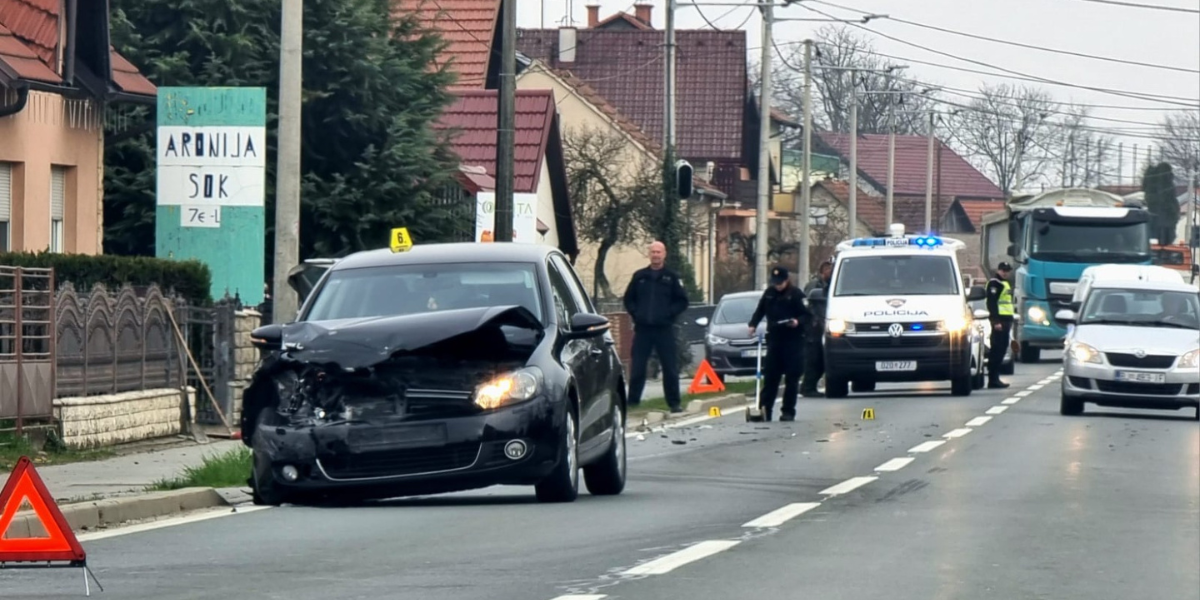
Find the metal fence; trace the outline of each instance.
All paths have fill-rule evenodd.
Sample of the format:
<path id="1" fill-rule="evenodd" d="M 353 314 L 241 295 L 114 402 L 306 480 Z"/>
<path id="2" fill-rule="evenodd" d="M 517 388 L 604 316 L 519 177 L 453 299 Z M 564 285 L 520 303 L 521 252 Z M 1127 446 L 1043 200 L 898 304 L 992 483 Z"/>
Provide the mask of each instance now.
<path id="1" fill-rule="evenodd" d="M 221 414 L 232 415 L 234 399 L 231 394 L 229 385 L 235 377 L 236 355 L 233 344 L 237 312 L 243 308 L 238 299 L 227 297 L 213 305 L 205 307 L 186 306 L 180 310 L 180 325 L 190 353 L 198 366 L 199 375 L 195 369 L 188 368 L 186 378 L 188 385 L 199 391 L 195 418 L 197 423 L 205 425 L 222 425 Z M 210 401 L 205 400 L 204 383 L 208 386 L 220 407 L 219 414 Z"/>
<path id="2" fill-rule="evenodd" d="M 54 273 L 52 269 L 0 267 L 0 419 L 15 419 L 16 431 L 21 432 L 26 419 L 39 419 L 52 416 L 55 393 L 55 348 Z"/>

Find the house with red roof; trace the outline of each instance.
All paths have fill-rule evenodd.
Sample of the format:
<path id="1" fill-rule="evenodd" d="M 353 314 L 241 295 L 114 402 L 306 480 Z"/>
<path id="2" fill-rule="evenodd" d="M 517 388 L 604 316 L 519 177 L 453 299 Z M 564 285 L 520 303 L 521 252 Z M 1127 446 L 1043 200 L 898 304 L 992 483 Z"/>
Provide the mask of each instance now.
<path id="1" fill-rule="evenodd" d="M 499 54 L 502 32 L 499 20 L 501 0 L 392 0 L 393 14 L 397 16 L 412 14 L 424 29 L 436 31 L 447 45 L 436 61 L 435 68 L 447 67 L 457 76 L 453 89 L 497 89 L 500 69 Z"/>
<path id="2" fill-rule="evenodd" d="M 42 251 L 98 254 L 102 252 L 103 126 L 107 106 L 123 103 L 154 104 L 158 89 L 110 44 L 108 2 L 61 2 L 57 0 L 0 0 L 0 251 Z"/>

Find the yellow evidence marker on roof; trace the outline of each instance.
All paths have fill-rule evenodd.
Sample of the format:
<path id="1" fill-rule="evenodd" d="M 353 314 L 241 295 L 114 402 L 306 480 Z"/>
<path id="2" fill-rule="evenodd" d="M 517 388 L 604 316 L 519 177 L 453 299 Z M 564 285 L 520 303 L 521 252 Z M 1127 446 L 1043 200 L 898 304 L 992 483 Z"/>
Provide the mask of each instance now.
<path id="1" fill-rule="evenodd" d="M 390 246 L 392 252 L 404 252 L 412 249 L 413 243 L 406 227 L 391 229 Z"/>

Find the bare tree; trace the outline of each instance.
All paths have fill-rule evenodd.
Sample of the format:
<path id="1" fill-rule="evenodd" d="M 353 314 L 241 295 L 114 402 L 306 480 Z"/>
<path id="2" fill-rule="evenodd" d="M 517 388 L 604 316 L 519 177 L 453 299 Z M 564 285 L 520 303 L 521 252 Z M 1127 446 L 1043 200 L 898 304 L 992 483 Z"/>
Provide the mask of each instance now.
<path id="1" fill-rule="evenodd" d="M 985 86 L 980 89 L 981 96 L 971 101 L 970 105 L 950 118 L 956 140 L 969 160 L 991 177 L 1006 195 L 1044 178 L 1052 156 L 1051 147 L 1055 132 L 1049 117 L 1056 112 L 1056 104 L 1045 91 L 1035 88 L 1004 85 Z"/>
<path id="2" fill-rule="evenodd" d="M 1192 169 L 1195 185 L 1200 185 L 1200 114 L 1190 111 L 1181 111 L 1166 116 L 1161 126 L 1160 137 L 1162 144 L 1162 156 L 1169 163 L 1175 167 L 1176 175 L 1181 182 L 1186 182 L 1188 169 Z"/>
<path id="3" fill-rule="evenodd" d="M 1062 116 L 1056 121 L 1052 139 L 1048 143 L 1046 149 L 1050 155 L 1048 159 L 1055 164 L 1056 177 L 1047 177 L 1052 184 L 1064 187 L 1094 187 L 1120 181 L 1121 174 L 1117 172 L 1118 166 L 1113 164 L 1116 157 L 1115 139 L 1110 135 L 1099 133 L 1089 125 L 1090 108 L 1076 105 L 1066 105 L 1060 112 Z"/>
<path id="4" fill-rule="evenodd" d="M 564 136 L 563 143 L 571 198 L 580 237 L 587 242 L 598 244 L 594 273 L 594 295 L 607 298 L 615 297 L 604 270 L 607 255 L 614 247 L 641 241 L 648 235 L 645 226 L 653 209 L 661 205 L 662 184 L 657 161 L 641 153 L 630 149 L 630 141 L 620 134 L 591 128 L 572 129 Z"/>

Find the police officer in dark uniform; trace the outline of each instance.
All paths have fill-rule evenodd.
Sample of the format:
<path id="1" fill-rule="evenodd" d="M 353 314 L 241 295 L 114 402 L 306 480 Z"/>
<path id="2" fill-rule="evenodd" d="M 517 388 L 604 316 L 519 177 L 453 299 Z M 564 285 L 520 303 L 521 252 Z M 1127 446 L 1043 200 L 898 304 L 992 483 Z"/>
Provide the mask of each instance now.
<path id="1" fill-rule="evenodd" d="M 634 323 L 628 403 L 630 407 L 639 405 L 646 380 L 647 365 L 652 350 L 656 352 L 662 369 L 662 379 L 665 399 L 672 413 L 682 413 L 680 392 L 678 356 L 675 329 L 677 318 L 687 310 L 689 301 L 679 274 L 665 265 L 666 247 L 662 242 L 654 241 L 649 248 L 650 265 L 634 273 L 624 295 L 624 305 Z"/>
<path id="2" fill-rule="evenodd" d="M 1011 284 L 1007 280 L 1013 270 L 1008 262 L 1001 262 L 987 286 L 987 307 L 991 326 L 990 347 L 988 361 L 989 388 L 1008 388 L 1009 384 L 1000 380 L 1000 370 L 1010 342 L 1010 336 L 1014 319 L 1014 308 Z"/>
<path id="3" fill-rule="evenodd" d="M 795 421 L 799 378 L 803 363 L 805 330 L 812 315 L 804 303 L 805 296 L 803 292 L 790 284 L 788 270 L 780 265 L 771 270 L 770 281 L 771 286 L 766 289 L 749 323 L 750 332 L 754 334 L 760 322 L 765 318 L 767 323 L 766 352 L 764 363 L 764 380 L 760 398 L 765 420 L 770 421 L 781 378 L 785 383 L 781 421 Z"/>
<path id="4" fill-rule="evenodd" d="M 811 300 L 812 291 L 816 289 L 826 290 L 827 295 L 833 267 L 832 259 L 828 259 L 820 264 L 818 277 L 814 278 L 804 289 L 805 296 L 809 298 L 809 307 L 812 314 L 805 335 L 804 359 L 805 367 L 800 393 L 807 397 L 819 397 L 823 395 L 817 390 L 817 383 L 824 373 L 824 359 L 822 341 L 824 331 L 826 308 L 826 301 L 815 302 Z"/>

